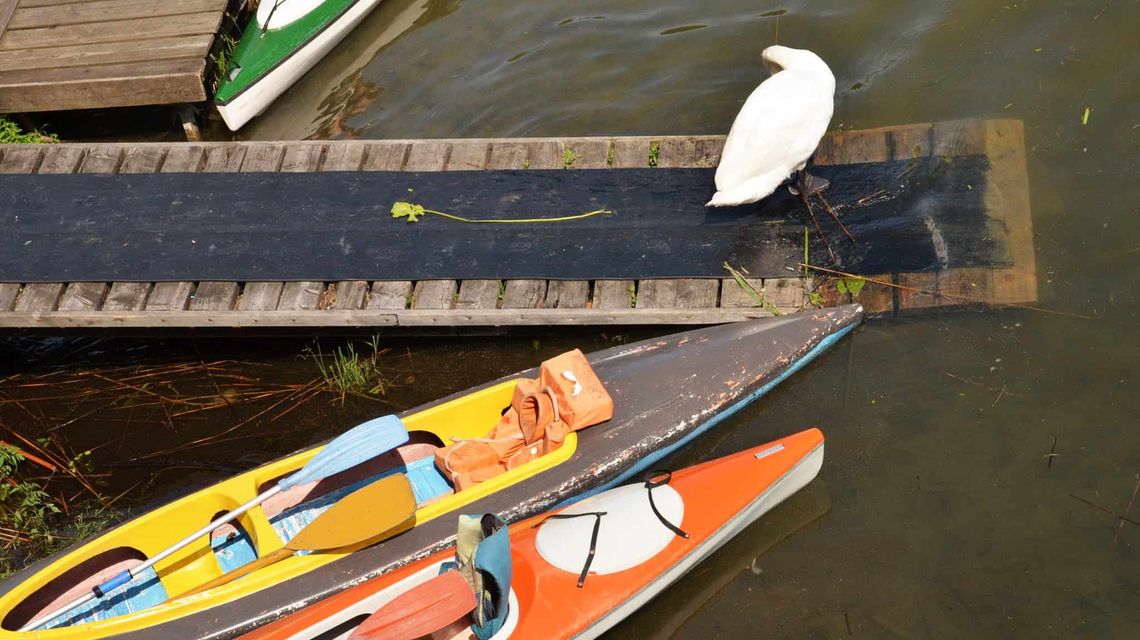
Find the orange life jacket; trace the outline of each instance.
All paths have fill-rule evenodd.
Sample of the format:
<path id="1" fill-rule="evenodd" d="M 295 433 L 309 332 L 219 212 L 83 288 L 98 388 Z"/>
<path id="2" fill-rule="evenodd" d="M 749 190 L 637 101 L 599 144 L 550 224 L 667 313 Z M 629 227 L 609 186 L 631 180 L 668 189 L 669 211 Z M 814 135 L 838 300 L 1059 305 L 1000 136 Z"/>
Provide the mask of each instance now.
<path id="1" fill-rule="evenodd" d="M 577 349 L 541 363 L 538 380 L 522 379 L 516 386 L 510 407 L 486 437 L 462 440 L 438 450 L 435 455 L 436 466 L 453 482 L 457 491 L 493 477 L 559 448 L 568 433 L 609 420 L 613 413 L 613 401 L 581 351 Z"/>

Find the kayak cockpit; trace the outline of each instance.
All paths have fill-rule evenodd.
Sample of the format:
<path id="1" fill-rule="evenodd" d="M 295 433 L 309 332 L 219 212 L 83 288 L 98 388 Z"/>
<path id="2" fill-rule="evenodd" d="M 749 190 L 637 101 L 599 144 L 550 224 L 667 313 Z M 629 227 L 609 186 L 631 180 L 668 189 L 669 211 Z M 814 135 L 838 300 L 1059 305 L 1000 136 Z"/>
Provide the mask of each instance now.
<path id="1" fill-rule="evenodd" d="M 568 433 L 560 447 L 488 479 L 458 490 L 437 464 L 437 453 L 450 443 L 482 437 L 509 409 L 518 380 L 496 384 L 402 418 L 409 435 L 408 443 L 328 477 L 289 488 L 159 562 L 106 596 L 37 625 L 57 638 L 80 638 L 144 627 L 222 603 L 297 576 L 373 543 L 378 539 L 319 553 L 298 552 L 231 582 L 182 598 L 203 586 L 279 550 L 323 512 L 354 491 L 399 473 L 406 476 L 416 503 L 411 524 L 421 524 L 555 466 L 569 458 L 577 448 L 576 433 Z M 185 497 L 127 523 L 73 551 L 0 597 L 3 631 L 14 631 L 50 612 L 118 572 L 136 567 L 193 531 L 231 511 L 308 463 L 321 451 L 318 447 L 264 466 Z"/>

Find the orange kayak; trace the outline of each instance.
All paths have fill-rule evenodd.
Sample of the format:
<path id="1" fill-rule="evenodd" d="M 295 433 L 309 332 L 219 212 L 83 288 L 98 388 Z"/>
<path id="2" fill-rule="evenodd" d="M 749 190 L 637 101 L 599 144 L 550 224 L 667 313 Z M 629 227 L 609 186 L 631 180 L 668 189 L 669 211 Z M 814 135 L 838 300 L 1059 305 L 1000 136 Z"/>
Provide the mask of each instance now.
<path id="1" fill-rule="evenodd" d="M 509 527 L 511 578 L 507 618 L 492 639 L 595 638 L 635 611 L 754 521 L 814 479 L 822 465 L 825 439 L 819 429 L 810 429 L 770 443 L 672 473 L 652 472 L 645 482 L 621 486 Z M 368 616 L 381 617 L 387 604 L 407 601 L 409 592 L 441 576 L 441 568 L 456 559 L 453 548 L 355 586 L 241 637 L 252 640 L 348 638 L 359 625 L 363 632 Z M 433 638 L 473 638 L 463 622 L 433 634 Z M 392 637 L 379 633 L 368 638 Z"/>

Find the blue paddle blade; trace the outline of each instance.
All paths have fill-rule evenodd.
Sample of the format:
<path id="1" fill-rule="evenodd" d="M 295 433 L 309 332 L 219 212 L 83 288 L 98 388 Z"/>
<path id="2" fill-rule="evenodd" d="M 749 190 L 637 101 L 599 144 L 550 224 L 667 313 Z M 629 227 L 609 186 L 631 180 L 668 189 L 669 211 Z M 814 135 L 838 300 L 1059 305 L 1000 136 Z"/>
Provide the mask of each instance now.
<path id="1" fill-rule="evenodd" d="M 330 442 L 302 468 L 295 473 L 281 480 L 277 485 L 283 490 L 287 490 L 294 486 L 328 477 L 389 451 L 408 442 L 409 436 L 406 427 L 396 415 L 388 415 L 364 422 L 341 435 Z"/>

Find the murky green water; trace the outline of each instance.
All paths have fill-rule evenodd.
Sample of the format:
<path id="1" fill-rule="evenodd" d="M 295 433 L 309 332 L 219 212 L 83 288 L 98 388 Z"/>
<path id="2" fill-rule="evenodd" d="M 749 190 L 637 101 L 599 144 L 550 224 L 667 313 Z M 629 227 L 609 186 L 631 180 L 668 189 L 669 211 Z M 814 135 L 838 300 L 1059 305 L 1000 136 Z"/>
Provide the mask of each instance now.
<path id="1" fill-rule="evenodd" d="M 840 82 L 834 126 L 865 127 L 975 117 L 1005 117 L 1025 120 L 1042 307 L 1095 315 L 1094 321 L 1027 311 L 943 313 L 873 321 L 774 393 L 679 455 L 677 466 L 723 454 L 808 426 L 821 426 L 830 439 L 821 481 L 764 520 L 613 632 L 612 637 L 1132 637 L 1140 626 L 1140 529 L 1076 499 L 1124 514 L 1140 479 L 1137 289 L 1140 285 L 1140 220 L 1137 154 L 1140 137 L 1140 61 L 1134 41 L 1140 3 L 1124 0 L 1070 2 L 910 1 L 771 1 L 482 2 L 388 0 L 354 35 L 242 135 L 248 138 L 489 136 L 723 133 L 749 90 L 764 77 L 758 55 L 775 37 L 778 8 L 780 43 L 814 49 L 830 63 Z M 393 342 L 386 360 L 401 383 L 385 404 L 315 398 L 277 422 L 252 424 L 247 438 L 179 454 L 188 459 L 249 465 L 325 435 L 371 413 L 409 406 L 525 366 L 570 344 L 596 349 L 607 342 L 595 333 L 555 338 L 477 339 Z M 298 356 L 305 341 L 233 341 L 144 349 L 143 361 L 237 358 L 272 365 L 253 369 L 264 380 L 300 385 L 315 374 Z M 190 420 L 168 439 L 178 443 L 232 426 L 253 406 Z M 221 476 L 223 471 L 161 470 L 148 495 L 187 490 Z M 90 416 L 67 428 L 78 448 L 104 440 L 110 426 Z M 9 343 L 3 375 L 24 370 L 28 347 Z M 99 449 L 95 467 L 132 452 L 130 443 Z M 116 472 L 109 482 L 137 482 L 137 470 Z M 131 425 L 134 434 L 164 433 L 162 426 Z M 0 415 L 8 423 L 19 420 L 6 405 Z"/>

